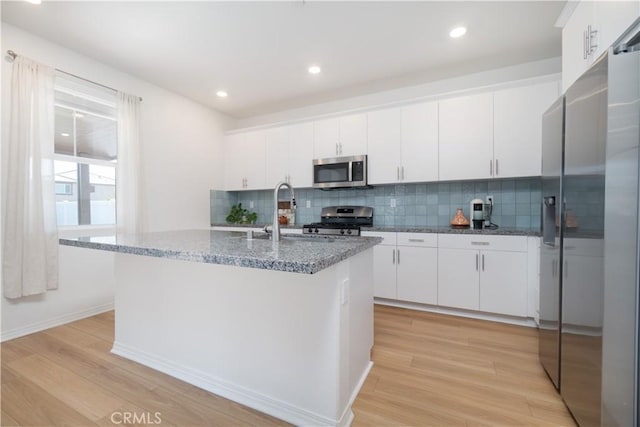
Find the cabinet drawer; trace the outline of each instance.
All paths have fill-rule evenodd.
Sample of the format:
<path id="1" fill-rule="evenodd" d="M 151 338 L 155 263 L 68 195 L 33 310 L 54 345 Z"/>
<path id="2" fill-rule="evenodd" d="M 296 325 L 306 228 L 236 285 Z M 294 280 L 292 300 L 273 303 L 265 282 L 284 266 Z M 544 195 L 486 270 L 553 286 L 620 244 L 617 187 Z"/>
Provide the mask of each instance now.
<path id="1" fill-rule="evenodd" d="M 468 235 L 446 234 L 438 234 L 438 248 L 465 249 L 488 250 L 497 250 L 523 252 L 527 251 L 527 236 L 507 236 L 485 235 Z"/>
<path id="2" fill-rule="evenodd" d="M 400 246 L 434 247 L 438 246 L 437 234 L 429 233 L 397 233 L 397 245 Z"/>
<path id="3" fill-rule="evenodd" d="M 366 231 L 362 231 L 361 235 L 365 237 L 379 237 L 383 238 L 381 245 L 389 245 L 396 246 L 396 234 L 398 233 L 392 232 L 386 232 Z"/>

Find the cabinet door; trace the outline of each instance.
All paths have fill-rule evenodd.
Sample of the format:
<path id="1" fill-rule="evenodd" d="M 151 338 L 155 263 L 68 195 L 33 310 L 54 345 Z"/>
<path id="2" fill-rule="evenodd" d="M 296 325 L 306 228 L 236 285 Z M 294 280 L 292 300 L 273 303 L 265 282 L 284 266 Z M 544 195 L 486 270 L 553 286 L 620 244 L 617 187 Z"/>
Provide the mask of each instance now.
<path id="1" fill-rule="evenodd" d="M 630 1 L 600 1 L 594 2 L 594 25 L 598 32 L 595 40 L 597 47 L 592 57 L 596 58 L 608 48 L 640 15 L 640 1 L 636 0 Z"/>
<path id="2" fill-rule="evenodd" d="M 245 137 L 244 152 L 241 153 L 243 161 L 245 162 L 246 189 L 251 190 L 268 188 L 265 183 L 266 178 L 266 174 L 265 131 L 246 132 Z"/>
<path id="3" fill-rule="evenodd" d="M 481 251 L 480 256 L 480 311 L 525 317 L 527 316 L 527 254 L 522 252 Z"/>
<path id="4" fill-rule="evenodd" d="M 438 102 L 431 102 L 408 106 L 401 109 L 401 121 L 402 139 L 401 150 L 402 164 L 401 177 L 404 182 L 438 181 L 438 141 L 439 137 L 438 130 Z M 368 149 L 371 150 L 371 144 Z"/>
<path id="5" fill-rule="evenodd" d="M 438 305 L 474 310 L 479 310 L 479 251 L 459 249 L 438 249 Z"/>
<path id="6" fill-rule="evenodd" d="M 313 123 L 304 123 L 295 125 L 288 126 L 289 152 L 289 173 L 290 183 L 296 188 L 301 188 L 312 187 L 313 181 L 313 171 L 312 160 L 314 155 L 313 150 L 313 140 L 314 130 Z"/>
<path id="7" fill-rule="evenodd" d="M 290 152 L 289 148 L 288 127 L 279 127 L 281 128 L 270 129 L 265 132 L 266 156 L 266 180 L 265 184 L 268 189 L 274 187 L 278 182 L 286 180 L 289 173 L 289 156 Z"/>
<path id="8" fill-rule="evenodd" d="M 585 32 L 589 25 L 593 25 L 594 7 L 595 2 L 589 1 L 580 1 L 562 31 L 562 92 L 565 92 L 571 85 L 589 66 L 590 60 L 585 51 Z"/>
<path id="9" fill-rule="evenodd" d="M 444 100 L 439 103 L 439 180 L 454 180 L 488 178 L 492 176 L 493 164 L 493 94 L 489 93 Z"/>
<path id="10" fill-rule="evenodd" d="M 396 250 L 395 246 L 388 246 L 378 245 L 374 247 L 374 296 L 380 298 L 397 299 L 396 280 L 396 265 L 395 261 L 396 255 Z"/>
<path id="11" fill-rule="evenodd" d="M 438 304 L 438 261 L 437 263 L 438 255 L 436 248 L 411 247 L 399 246 L 397 250 L 396 258 L 397 264 L 397 298 L 400 300 L 430 304 Z"/>
<path id="12" fill-rule="evenodd" d="M 318 159 L 325 158 L 338 157 L 338 148 L 339 138 L 338 121 L 337 117 L 314 122 L 314 158 Z"/>
<path id="13" fill-rule="evenodd" d="M 494 176 L 499 178 L 514 177 L 541 176 L 541 145 L 542 115 L 558 96 L 558 86 L 557 81 L 541 84 L 498 91 L 494 93 Z"/>
<path id="14" fill-rule="evenodd" d="M 375 184 L 393 183 L 400 180 L 401 152 L 401 110 L 398 108 L 394 108 L 370 112 L 368 116 L 368 183 Z"/>
<path id="15" fill-rule="evenodd" d="M 244 189 L 244 182 L 245 174 L 244 163 L 242 157 L 242 152 L 245 151 L 244 146 L 245 134 L 234 134 L 226 136 L 225 140 L 224 155 L 225 159 L 224 178 L 224 186 L 226 191 L 234 191 Z"/>
<path id="16" fill-rule="evenodd" d="M 353 115 L 343 116 L 339 118 L 339 150 L 340 156 L 347 156 L 367 154 L 367 114 L 355 114 Z"/>

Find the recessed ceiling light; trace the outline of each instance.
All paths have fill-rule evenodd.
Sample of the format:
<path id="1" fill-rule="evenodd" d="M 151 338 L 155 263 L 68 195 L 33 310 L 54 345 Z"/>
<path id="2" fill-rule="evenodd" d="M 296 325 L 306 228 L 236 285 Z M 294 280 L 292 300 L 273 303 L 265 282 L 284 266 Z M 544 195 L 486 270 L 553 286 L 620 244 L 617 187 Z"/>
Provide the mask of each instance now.
<path id="1" fill-rule="evenodd" d="M 24 0 L 27 1 L 29 3 L 38 5 L 42 3 L 42 0 Z"/>
<path id="2" fill-rule="evenodd" d="M 228 93 L 227 92 L 223 90 L 220 90 L 216 92 L 216 95 L 221 98 L 225 98 L 228 97 Z"/>
<path id="3" fill-rule="evenodd" d="M 70 134 L 68 133 L 64 133 L 64 132 L 60 134 L 61 136 L 66 137 L 70 136 Z"/>
<path id="4" fill-rule="evenodd" d="M 319 66 L 315 65 L 308 67 L 308 72 L 311 74 L 318 74 L 321 72 L 321 68 Z"/>
<path id="5" fill-rule="evenodd" d="M 462 27 L 457 27 L 451 30 L 449 34 L 451 38 L 458 38 L 466 34 L 467 29 L 466 28 L 461 26 Z"/>

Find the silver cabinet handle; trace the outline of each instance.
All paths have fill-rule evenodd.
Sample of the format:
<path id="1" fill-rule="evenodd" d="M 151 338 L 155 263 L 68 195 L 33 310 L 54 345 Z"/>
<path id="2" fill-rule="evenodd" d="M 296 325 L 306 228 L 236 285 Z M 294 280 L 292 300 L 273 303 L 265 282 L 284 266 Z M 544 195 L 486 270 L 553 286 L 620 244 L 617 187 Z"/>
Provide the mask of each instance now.
<path id="1" fill-rule="evenodd" d="M 567 260 L 565 260 L 564 265 L 564 277 L 567 278 L 568 276 L 568 264 Z"/>
<path id="2" fill-rule="evenodd" d="M 588 54 L 588 37 L 586 29 L 583 33 L 583 59 L 585 59 L 586 61 Z"/>
<path id="3" fill-rule="evenodd" d="M 495 159 L 495 175 L 498 176 L 499 176 L 499 166 L 498 159 Z"/>
<path id="4" fill-rule="evenodd" d="M 409 239 L 408 240 L 408 241 L 413 242 L 424 242 L 424 239 L 421 239 L 411 238 Z"/>
<path id="5" fill-rule="evenodd" d="M 404 166 L 402 166 L 401 173 L 401 178 L 403 182 L 405 178 L 404 170 Z"/>
<path id="6" fill-rule="evenodd" d="M 485 271 L 485 256 L 486 255 L 482 254 L 482 271 Z"/>
<path id="7" fill-rule="evenodd" d="M 397 166 L 397 179 L 399 182 L 400 178 L 400 168 L 401 167 Z"/>
<path id="8" fill-rule="evenodd" d="M 396 250 L 394 248 L 392 251 L 392 262 L 394 265 L 396 260 L 396 256 L 395 254 Z"/>
<path id="9" fill-rule="evenodd" d="M 340 141 L 339 145 L 340 149 L 340 154 L 344 153 L 343 152 L 343 145 Z"/>
<path id="10" fill-rule="evenodd" d="M 493 160 L 490 160 L 490 176 L 493 176 Z"/>
<path id="11" fill-rule="evenodd" d="M 397 252 L 397 264 L 400 264 L 400 249 L 398 249 Z"/>
<path id="12" fill-rule="evenodd" d="M 335 146 L 335 152 L 337 156 L 339 154 L 338 147 L 338 143 L 336 143 Z"/>
<path id="13" fill-rule="evenodd" d="M 472 245 L 489 246 L 490 244 L 489 242 L 481 241 L 472 241 L 471 244 Z"/>
<path id="14" fill-rule="evenodd" d="M 593 43 L 592 42 L 593 38 L 595 38 L 598 32 L 597 30 L 592 29 L 592 25 L 589 25 L 587 30 L 588 50 L 588 56 L 590 56 L 595 50 L 598 46 L 597 44 Z"/>
<path id="15" fill-rule="evenodd" d="M 476 259 L 476 271 L 480 270 L 479 269 L 479 255 L 477 254 L 475 255 Z"/>

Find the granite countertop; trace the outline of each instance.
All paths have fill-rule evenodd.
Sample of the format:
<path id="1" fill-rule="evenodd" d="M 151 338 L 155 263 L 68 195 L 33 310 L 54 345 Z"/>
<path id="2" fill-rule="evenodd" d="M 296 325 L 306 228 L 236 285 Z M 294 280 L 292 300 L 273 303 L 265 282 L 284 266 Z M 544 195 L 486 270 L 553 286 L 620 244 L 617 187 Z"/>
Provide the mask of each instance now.
<path id="1" fill-rule="evenodd" d="M 474 230 L 469 228 L 463 229 L 456 229 L 446 226 L 439 227 L 415 226 L 374 226 L 370 227 L 361 227 L 362 231 L 389 232 L 435 233 L 442 234 L 464 234 L 485 235 L 530 236 L 538 237 L 542 235 L 540 231 L 527 228 L 504 228 L 500 227 L 495 229 Z M 265 224 L 241 224 L 215 223 L 211 227 L 236 227 L 259 228 L 263 228 Z M 293 226 L 281 226 L 282 229 L 301 229 L 303 225 L 295 225 Z"/>
<path id="2" fill-rule="evenodd" d="M 110 251 L 131 254 L 205 263 L 231 265 L 252 268 L 309 274 L 316 273 L 356 254 L 372 247 L 381 242 L 381 237 L 341 237 L 329 238 L 314 236 L 286 236 L 280 241 L 278 251 L 273 250 L 271 242 L 264 233 L 255 233 L 254 240 L 247 240 L 247 234 L 242 232 L 203 230 L 184 230 L 111 236 L 68 238 L 60 238 L 59 243 L 63 245 Z"/>

